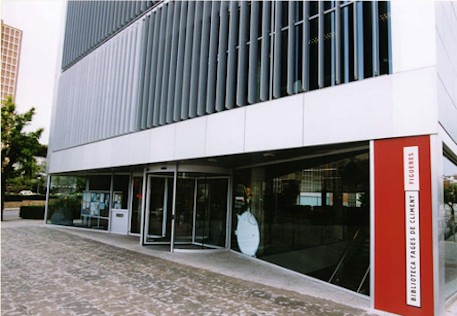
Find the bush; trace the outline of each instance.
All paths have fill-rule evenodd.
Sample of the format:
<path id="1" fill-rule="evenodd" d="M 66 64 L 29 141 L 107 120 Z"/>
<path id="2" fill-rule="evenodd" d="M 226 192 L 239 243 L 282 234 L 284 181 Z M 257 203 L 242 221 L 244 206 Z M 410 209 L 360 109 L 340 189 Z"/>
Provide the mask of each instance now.
<path id="1" fill-rule="evenodd" d="M 21 206 L 19 216 L 23 219 L 44 219 L 45 207 L 43 206 Z"/>
<path id="2" fill-rule="evenodd" d="M 45 201 L 46 199 L 46 195 L 35 195 L 29 196 L 11 195 L 6 195 L 5 198 L 5 202 L 11 202 L 30 201 Z"/>

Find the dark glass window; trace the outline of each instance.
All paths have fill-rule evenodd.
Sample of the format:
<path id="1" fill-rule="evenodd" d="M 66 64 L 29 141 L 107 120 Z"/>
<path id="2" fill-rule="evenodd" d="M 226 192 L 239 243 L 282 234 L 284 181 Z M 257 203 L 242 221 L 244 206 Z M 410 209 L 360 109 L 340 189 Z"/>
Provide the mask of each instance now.
<path id="1" fill-rule="evenodd" d="M 330 9 L 334 8 L 335 4 L 335 1 L 323 1 L 324 3 L 324 9 L 325 11 Z"/>
<path id="2" fill-rule="evenodd" d="M 280 2 L 282 5 L 282 28 L 286 27 L 288 26 L 289 10 L 289 1 L 282 1 Z"/>
<path id="3" fill-rule="evenodd" d="M 294 66 L 294 92 L 296 93 L 302 91 L 303 71 L 302 72 L 303 66 L 303 24 L 300 24 L 295 27 L 295 50 L 294 59 L 295 57 Z"/>
<path id="4" fill-rule="evenodd" d="M 363 51 L 364 73 L 364 78 L 372 77 L 374 75 L 373 70 L 373 33 L 372 28 L 373 30 L 372 7 L 372 2 L 364 2 L 363 5 Z"/>
<path id="5" fill-rule="evenodd" d="M 115 175 L 113 178 L 113 191 L 112 204 L 112 208 L 119 209 L 127 209 L 128 202 L 129 196 L 129 184 L 130 176 L 128 175 Z"/>
<path id="6" fill-rule="evenodd" d="M 380 70 L 380 74 L 389 74 L 390 72 L 391 64 L 389 48 L 390 48 L 390 12 L 389 7 L 390 3 L 387 1 L 378 1 L 379 25 L 379 54 Z"/>
<path id="7" fill-rule="evenodd" d="M 318 35 L 318 19 L 313 19 L 308 23 L 310 23 L 309 42 L 309 90 L 313 90 L 318 88 L 318 43 L 319 42 Z"/>
<path id="8" fill-rule="evenodd" d="M 288 31 L 287 29 L 281 32 L 282 39 L 281 40 L 281 88 L 280 95 L 282 96 L 286 96 L 287 94 L 287 75 L 288 69 L 287 65 L 288 61 Z"/>
<path id="9" fill-rule="evenodd" d="M 325 14 L 324 19 L 324 86 L 331 86 L 335 84 L 335 24 L 334 11 L 329 13 Z"/>
<path id="10" fill-rule="evenodd" d="M 367 151 L 361 151 L 338 156 L 303 160 L 241 170 L 234 174 L 234 229 L 242 230 L 243 218 L 257 222 L 259 228 L 260 240 L 258 248 L 254 252 L 258 258 L 313 277 L 368 295 L 369 289 L 370 248 L 369 156 Z M 235 234 L 232 244 L 233 249 L 244 252 Z M 237 231 L 238 235 L 243 235 L 243 231 Z"/>
<path id="11" fill-rule="evenodd" d="M 102 190 L 109 191 L 111 186 L 111 176 L 107 175 L 103 176 L 104 175 L 100 175 L 96 176 L 92 176 L 88 177 L 89 183 L 89 190 Z"/>
<path id="12" fill-rule="evenodd" d="M 319 2 L 320 1 L 310 1 L 309 4 L 309 13 L 310 17 L 315 15 L 318 14 Z"/>
<path id="13" fill-rule="evenodd" d="M 341 77 L 341 81 L 346 83 L 355 80 L 354 73 L 354 30 L 353 9 L 353 5 L 351 4 L 342 8 L 341 13 L 342 15 L 340 20 L 341 26 L 341 48 L 340 53 Z"/>
<path id="14" fill-rule="evenodd" d="M 455 263 L 457 248 L 457 223 L 456 219 L 457 203 L 457 164 L 455 159 L 451 159 L 451 155 L 445 154 L 443 157 L 443 173 L 444 213 L 444 239 L 441 246 L 444 248 L 444 257 L 443 255 L 444 266 L 445 284 L 444 289 L 445 297 L 449 298 L 457 292 L 457 289 L 455 285 L 457 281 L 457 267 Z"/>

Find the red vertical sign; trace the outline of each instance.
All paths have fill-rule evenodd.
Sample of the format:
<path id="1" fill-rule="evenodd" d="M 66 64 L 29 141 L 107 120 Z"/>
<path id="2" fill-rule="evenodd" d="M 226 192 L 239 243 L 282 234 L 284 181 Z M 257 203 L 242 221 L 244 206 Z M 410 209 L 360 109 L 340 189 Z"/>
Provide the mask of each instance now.
<path id="1" fill-rule="evenodd" d="M 374 141 L 374 205 L 375 237 L 374 296 L 375 308 L 402 315 L 433 315 L 434 308 L 433 293 L 433 249 L 431 184 L 430 136 L 425 136 L 378 140 Z"/>

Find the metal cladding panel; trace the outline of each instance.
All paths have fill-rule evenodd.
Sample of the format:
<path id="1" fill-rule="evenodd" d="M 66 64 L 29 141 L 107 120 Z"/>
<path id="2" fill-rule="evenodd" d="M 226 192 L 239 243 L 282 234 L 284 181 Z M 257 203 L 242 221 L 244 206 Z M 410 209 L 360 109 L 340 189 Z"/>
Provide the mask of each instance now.
<path id="1" fill-rule="evenodd" d="M 229 21 L 228 14 L 229 16 L 229 3 L 226 1 L 221 2 L 220 17 L 219 41 L 218 54 L 217 73 L 216 96 L 216 111 L 221 111 L 224 109 L 225 105 L 226 79 L 227 69 L 227 52 L 228 44 L 227 46 Z"/>
<path id="2" fill-rule="evenodd" d="M 371 4 L 336 2 L 325 9 L 323 2 L 311 8 L 308 2 L 196 1 L 163 2 L 151 1 L 134 2 L 126 1 L 69 1 L 62 59 L 63 71 L 59 88 L 55 134 L 53 148 L 62 149 L 205 115 L 301 92 L 347 82 L 348 72 L 353 74 L 351 81 L 379 74 L 380 64 L 379 50 L 387 51 L 382 40 L 390 35 L 379 32 L 390 32 L 377 24 L 390 15 L 380 14 L 378 3 Z M 347 16 L 351 9 L 351 24 Z M 349 44 L 352 56 L 348 57 Z"/>
<path id="3" fill-rule="evenodd" d="M 259 19 L 259 2 L 253 1 L 251 7 L 250 32 L 249 59 L 248 84 L 248 103 L 252 104 L 258 101 L 257 89 L 258 83 L 257 67 L 258 61 L 258 47 L 259 25 L 258 21 Z"/>
<path id="4" fill-rule="evenodd" d="M 151 18 L 148 30 L 148 44 L 146 53 L 145 76 L 145 82 L 144 84 L 145 88 L 143 96 L 143 103 L 142 118 L 141 129 L 152 127 L 154 101 L 153 90 L 155 86 L 157 63 L 158 49 L 159 45 L 155 45 L 155 40 L 159 35 L 160 13 L 155 13 L 151 14 Z"/>
<path id="5" fill-rule="evenodd" d="M 197 114 L 200 116 L 206 114 L 206 99 L 207 95 L 208 73 L 209 46 L 211 26 L 211 2 L 207 1 L 204 3 L 202 23 L 202 29 L 200 55 L 200 59 L 199 64 L 200 64 L 198 85 Z"/>
<path id="6" fill-rule="evenodd" d="M 237 53 L 238 37 L 239 19 L 238 4 L 236 0 L 230 3 L 229 37 L 228 40 L 228 52 L 227 77 L 226 94 L 225 109 L 231 109 L 235 106 L 236 89 L 236 85 L 237 59 L 236 57 Z"/>
<path id="7" fill-rule="evenodd" d="M 177 53 L 176 86 L 174 97 L 174 101 L 173 120 L 175 122 L 180 120 L 181 116 L 181 108 L 183 92 L 183 77 L 185 49 L 187 34 L 186 26 L 187 20 L 188 2 L 181 2 L 181 10 L 179 20 L 179 35 L 178 46 L 180 49 L 177 48 Z"/>
<path id="8" fill-rule="evenodd" d="M 203 2 L 199 0 L 196 4 L 194 24 L 193 46 L 192 57 L 191 75 L 190 90 L 189 112 L 188 114 L 189 118 L 194 118 L 197 114 L 198 91 L 200 58 L 199 58 L 201 51 L 201 39 L 203 8 Z"/>
<path id="9" fill-rule="evenodd" d="M 260 100 L 265 101 L 269 99 L 270 89 L 269 91 L 270 73 L 270 43 L 271 21 L 271 10 L 272 4 L 269 0 L 263 3 L 262 18 L 262 31 L 261 54 L 261 62 L 260 85 Z"/>
<path id="10" fill-rule="evenodd" d="M 185 53 L 184 61 L 183 78 L 183 92 L 181 102 L 181 119 L 187 119 L 189 112 L 190 87 L 191 77 L 192 51 L 194 22 L 195 2 L 191 1 L 188 5 L 187 20 L 186 28 Z"/>
<path id="11" fill-rule="evenodd" d="M 220 19 L 219 18 L 220 2 L 214 2 L 212 5 L 212 10 L 210 18 L 211 19 L 209 40 L 208 73 L 207 82 L 206 109 L 206 113 L 212 113 L 215 111 L 216 91 L 217 65 L 218 44 L 219 28 Z"/>
<path id="12" fill-rule="evenodd" d="M 273 64 L 273 98 L 280 98 L 281 82 L 281 36 L 282 16 L 282 12 L 283 6 L 281 1 L 275 3 L 275 22 L 274 29 L 275 35 L 274 39 Z"/>
<path id="13" fill-rule="evenodd" d="M 180 36 L 184 37 L 184 34 L 180 34 L 181 12 L 185 9 L 181 9 L 182 2 L 176 2 L 175 7 L 174 13 L 172 24 L 171 51 L 169 73 L 169 84 L 167 93 L 166 108 L 166 123 L 172 123 L 174 116 L 174 111 L 176 107 L 175 102 L 176 83 L 178 79 L 177 76 L 178 52 L 178 48 Z"/>
<path id="14" fill-rule="evenodd" d="M 112 36 L 124 27 L 136 19 L 140 15 L 162 1 L 143 1 L 139 2 L 129 1 L 118 1 L 114 0 L 108 1 L 89 0 L 87 1 L 68 1 L 67 8 L 67 16 L 62 63 L 62 69 L 67 69 L 79 59 L 101 44 L 108 38 Z"/>
<path id="15" fill-rule="evenodd" d="M 171 108 L 169 112 L 173 112 L 172 111 L 173 104 L 168 104 L 168 93 L 171 89 L 170 81 L 170 77 L 171 51 L 172 42 L 175 11 L 175 3 L 169 3 L 168 5 L 167 20 L 165 38 L 164 64 L 163 68 L 162 81 L 160 108 L 160 115 L 159 124 L 163 125 L 167 123 L 167 107 Z"/>
<path id="16" fill-rule="evenodd" d="M 152 126 L 158 126 L 160 122 L 161 99 L 162 83 L 163 76 L 165 68 L 164 64 L 165 58 L 166 36 L 167 17 L 168 5 L 165 5 L 162 10 L 158 10 L 161 15 L 159 37 L 158 49 L 157 70 L 156 72 L 151 74 L 152 76 L 156 77 L 155 84 L 154 93 L 150 93 L 154 96 L 154 106 L 153 115 Z M 157 41 L 155 45 L 157 47 Z"/>
<path id="17" fill-rule="evenodd" d="M 248 56 L 247 43 L 249 40 L 248 36 L 249 30 L 249 9 L 247 1 L 242 1 L 240 5 L 240 16 L 239 39 L 238 59 L 237 80 L 236 105 L 241 106 L 246 105 L 247 95 L 247 72 Z"/>

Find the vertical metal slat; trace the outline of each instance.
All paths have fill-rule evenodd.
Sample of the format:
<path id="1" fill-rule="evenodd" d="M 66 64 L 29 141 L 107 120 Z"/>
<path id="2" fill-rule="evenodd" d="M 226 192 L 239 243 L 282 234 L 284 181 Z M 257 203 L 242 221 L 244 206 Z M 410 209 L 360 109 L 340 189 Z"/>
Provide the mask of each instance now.
<path id="1" fill-rule="evenodd" d="M 208 79 L 208 68 L 209 48 L 211 20 L 211 6 L 212 2 L 206 1 L 204 3 L 202 22 L 201 48 L 200 51 L 200 64 L 198 85 L 197 110 L 197 115 L 200 116 L 204 115 L 206 112 L 206 103 Z"/>
<path id="2" fill-rule="evenodd" d="M 220 2 L 215 0 L 212 5 L 211 19 L 210 32 L 210 37 L 208 63 L 208 78 L 207 82 L 208 84 L 206 100 L 206 113 L 213 113 L 215 109 L 217 68 L 217 54 L 219 30 L 219 18 Z"/>
<path id="3" fill-rule="evenodd" d="M 217 72 L 216 89 L 216 103 L 215 107 L 216 111 L 223 111 L 225 104 L 226 81 L 227 67 L 227 51 L 228 27 L 229 20 L 228 17 L 228 2 L 226 1 L 221 2 L 220 15 L 220 23 L 219 36 L 218 43 L 219 41 L 218 54 Z"/>
<path id="4" fill-rule="evenodd" d="M 262 29 L 261 52 L 261 64 L 260 87 L 260 97 L 261 101 L 265 101 L 269 99 L 269 94 L 270 62 L 270 43 L 271 21 L 271 1 L 267 1 L 263 3 L 262 22 Z"/>
<path id="5" fill-rule="evenodd" d="M 258 37 L 259 29 L 258 31 L 259 8 L 259 2 L 254 0 L 251 4 L 250 34 L 249 60 L 248 81 L 248 103 L 251 104 L 257 102 L 258 98 L 257 92 L 258 82 L 258 73 L 257 75 L 258 67 Z"/>
<path id="6" fill-rule="evenodd" d="M 247 75 L 248 58 L 247 49 L 247 38 L 246 34 L 249 27 L 248 18 L 248 5 L 246 1 L 241 1 L 240 6 L 240 16 L 239 39 L 238 66 L 237 79 L 237 84 L 236 103 L 238 106 L 242 106 L 246 105 L 247 99 L 247 93 L 246 89 Z"/>
<path id="7" fill-rule="evenodd" d="M 274 37 L 274 51 L 273 72 L 274 76 L 273 77 L 273 98 L 280 98 L 281 82 L 281 58 L 282 60 L 281 51 L 281 37 L 282 15 L 282 3 L 283 2 L 279 1 L 275 3 L 275 15 L 274 28 L 275 32 Z"/>
<path id="8" fill-rule="evenodd" d="M 289 4 L 288 25 L 289 29 L 288 30 L 288 47 L 287 70 L 287 94 L 291 95 L 295 93 L 294 80 L 295 82 L 295 22 L 295 2 L 290 2 Z"/>

